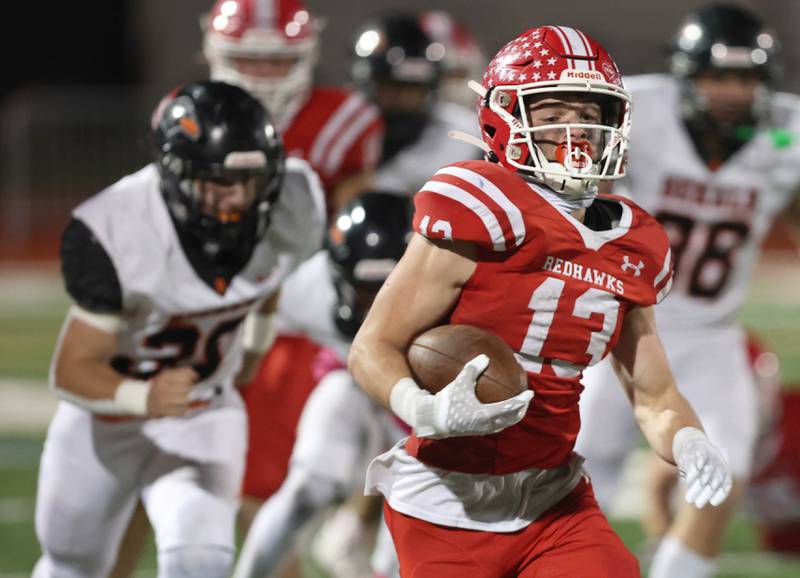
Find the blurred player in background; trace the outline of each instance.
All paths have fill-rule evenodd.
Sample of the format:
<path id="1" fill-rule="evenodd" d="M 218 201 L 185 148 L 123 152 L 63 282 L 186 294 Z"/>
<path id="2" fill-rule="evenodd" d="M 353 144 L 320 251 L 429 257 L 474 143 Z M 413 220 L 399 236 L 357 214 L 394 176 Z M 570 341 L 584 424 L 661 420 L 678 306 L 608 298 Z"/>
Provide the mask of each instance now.
<path id="1" fill-rule="evenodd" d="M 755 519 L 763 549 L 784 554 L 800 555 L 800 390 L 797 383 L 785 389 L 779 381 L 779 363 L 776 355 L 768 350 L 751 336 L 748 347 L 759 390 L 762 424 L 757 442 L 753 469 L 746 497 L 747 512 Z"/>
<path id="2" fill-rule="evenodd" d="M 419 18 L 420 25 L 430 38 L 444 46 L 445 54 L 442 60 L 442 78 L 439 93 L 442 100 L 460 105 L 471 110 L 477 105 L 477 95 L 466 86 L 469 80 L 480 80 L 487 63 L 487 57 L 474 36 L 463 23 L 455 20 L 453 16 L 443 10 L 433 10 L 422 13 Z"/>
<path id="3" fill-rule="evenodd" d="M 397 549 L 402 577 L 590 576 L 615 578 L 639 576 L 638 565 L 600 511 L 573 445 L 580 426 L 578 407 L 582 370 L 611 353 L 630 393 L 640 426 L 662 458 L 679 463 L 689 482 L 687 498 L 699 506 L 721 504 L 730 489 L 730 473 L 723 457 L 705 436 L 692 409 L 676 389 L 656 331 L 652 307 L 668 293 L 672 278 L 668 237 L 660 225 L 634 203 L 620 197 L 598 197 L 598 183 L 623 177 L 631 105 L 614 61 L 598 43 L 576 28 L 543 25 L 520 34 L 494 57 L 476 90 L 481 98 L 478 113 L 487 161 L 465 161 L 440 168 L 415 196 L 414 235 L 405 254 L 379 292 L 352 345 L 348 364 L 357 383 L 414 429 L 414 434 L 374 460 L 367 471 L 366 492 L 384 495 L 386 519 Z M 419 333 L 442 323 L 475 325 L 496 334 L 510 345 L 528 376 L 528 390 L 500 403 L 480 404 L 474 386 L 490 360 L 483 354 L 468 362 L 455 380 L 434 395 L 415 383 L 404 355 L 410 343 Z"/>
<path id="4" fill-rule="evenodd" d="M 380 108 L 385 124 L 385 134 L 380 165 L 376 172 L 375 185 L 382 190 L 401 191 L 410 196 L 424 183 L 428 176 L 446 164 L 476 157 L 475 148 L 461 141 L 447 137 L 452 130 L 477 135 L 477 127 L 472 110 L 444 101 L 439 97 L 446 52 L 445 45 L 432 39 L 421 27 L 419 15 L 411 13 L 393 13 L 368 22 L 359 28 L 353 48 L 351 75 L 354 84 Z"/>
<path id="5" fill-rule="evenodd" d="M 254 520 L 246 539 L 234 575 L 238 578 L 275 576 L 289 555 L 302 529 L 331 505 L 344 499 L 363 486 L 364 471 L 369 460 L 405 435 L 394 416 L 372 402 L 352 380 L 345 367 L 350 345 L 376 293 L 404 252 L 411 233 L 411 204 L 406 196 L 371 191 L 354 199 L 334 218 L 329 230 L 327 247 L 306 263 L 286 283 L 278 306 L 279 314 L 285 325 L 326 347 L 315 362 L 319 373 L 327 372 L 312 393 L 302 413 L 288 475 L 280 489 L 263 506 Z M 369 567 L 364 559 L 360 567 L 348 558 L 353 552 L 340 551 L 336 572 L 355 577 Z M 361 541 L 371 541 L 365 532 L 361 533 Z"/>
<path id="6" fill-rule="evenodd" d="M 34 577 L 101 577 L 107 575 L 136 502 L 141 498 L 157 537 L 159 576 L 227 578 L 235 551 L 234 525 L 246 447 L 246 416 L 233 379 L 247 376 L 271 342 L 278 291 L 286 276 L 317 249 L 323 235 L 324 201 L 318 178 L 303 160 L 286 160 L 274 126 L 260 102 L 238 87 L 211 81 L 182 86 L 166 96 L 153 115 L 154 162 L 77 206 L 61 240 L 62 269 L 67 290 L 74 302 L 65 321 L 53 359 L 51 383 L 61 400 L 49 430 L 41 461 L 36 510 L 36 528 L 42 551 Z"/>
<path id="7" fill-rule="evenodd" d="M 212 78 L 240 86 L 259 99 L 271 111 L 288 156 L 306 160 L 319 175 L 325 192 L 328 218 L 338 208 L 372 184 L 374 170 L 380 158 L 383 129 L 380 111 L 361 94 L 347 88 L 315 85 L 313 77 L 319 53 L 323 24 L 297 0 L 218 0 L 202 19 L 203 51 Z M 300 412 L 315 383 L 311 368 L 321 346 L 304 337 L 282 329 L 279 318 L 277 338 L 261 364 L 254 380 L 242 389 L 249 417 L 249 442 L 239 520 L 241 529 L 246 531 L 257 509 L 281 484 L 286 474 Z M 113 578 L 129 577 L 143 547 L 148 528 L 141 506 L 135 515 Z"/>
<path id="8" fill-rule="evenodd" d="M 698 412 L 711 440 L 726 452 L 735 480 L 731 497 L 722 508 L 700 510 L 685 503 L 654 555 L 651 578 L 713 576 L 724 533 L 743 493 L 751 468 L 758 427 L 757 393 L 747 361 L 745 336 L 737 321 L 761 242 L 777 215 L 790 205 L 800 185 L 800 99 L 771 90 L 777 74 L 777 40 L 756 16 L 741 7 L 713 4 L 688 15 L 669 46 L 670 75 L 649 75 L 625 80 L 635 102 L 628 174 L 616 192 L 625 192 L 656 216 L 669 233 L 676 273 L 671 297 L 655 310 L 661 335 L 680 388 Z M 586 392 L 581 403 L 583 428 L 576 450 L 587 458 L 587 467 L 602 506 L 608 508 L 615 494 L 624 458 L 636 445 L 638 436 L 628 412 L 629 405 L 608 364 L 586 374 Z"/>
<path id="9" fill-rule="evenodd" d="M 383 131 L 379 110 L 359 93 L 345 88 L 314 85 L 313 76 L 319 53 L 322 23 L 297 0 L 218 0 L 202 19 L 203 53 L 208 63 L 211 78 L 240 86 L 262 101 L 272 114 L 288 156 L 305 159 L 319 175 L 325 192 L 328 217 L 340 206 L 370 185 L 380 154 Z M 262 503 L 278 488 L 285 476 L 300 412 L 315 382 L 310 369 L 320 346 L 302 337 L 280 332 L 271 350 L 267 353 L 253 382 L 242 390 L 246 404 L 252 423 L 270 423 L 270 428 L 250 427 L 249 446 L 239 521 L 244 531 Z M 141 506 L 133 519 L 113 578 L 129 577 L 143 547 L 148 528 Z"/>
<path id="10" fill-rule="evenodd" d="M 314 85 L 313 75 L 319 54 L 322 23 L 304 7 L 300 0 L 217 0 L 205 21 L 203 50 L 209 65 L 212 79 L 222 80 L 242 87 L 261 100 L 272 113 L 288 156 L 296 156 L 307 160 L 320 176 L 325 189 L 329 216 L 350 199 L 370 186 L 373 172 L 380 158 L 380 148 L 383 135 L 380 111 L 360 94 L 345 88 Z"/>

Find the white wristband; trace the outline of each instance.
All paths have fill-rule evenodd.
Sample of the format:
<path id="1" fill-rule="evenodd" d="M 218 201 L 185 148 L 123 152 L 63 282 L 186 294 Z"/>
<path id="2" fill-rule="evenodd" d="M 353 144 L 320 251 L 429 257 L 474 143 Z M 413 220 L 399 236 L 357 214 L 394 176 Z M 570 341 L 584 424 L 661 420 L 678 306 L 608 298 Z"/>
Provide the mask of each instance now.
<path id="1" fill-rule="evenodd" d="M 124 413 L 140 416 L 147 416 L 148 406 L 148 399 L 151 386 L 150 382 L 128 379 L 124 379 L 118 386 L 114 396 L 114 404 Z"/>
<path id="2" fill-rule="evenodd" d="M 405 377 L 400 379 L 392 388 L 390 394 L 390 408 L 400 419 L 413 428 L 417 428 L 417 402 L 426 395 L 431 395 L 430 393 L 420 388 L 413 379 L 409 377 Z"/>
<path id="3" fill-rule="evenodd" d="M 272 345 L 276 336 L 277 330 L 275 323 L 275 315 L 252 312 L 245 317 L 242 333 L 242 345 L 245 350 L 257 353 L 266 353 Z"/>
<path id="4" fill-rule="evenodd" d="M 706 434 L 701 430 L 692 426 L 687 426 L 680 429 L 674 436 L 672 446 L 673 458 L 679 454 L 684 446 L 691 441 L 698 439 L 707 439 Z"/>

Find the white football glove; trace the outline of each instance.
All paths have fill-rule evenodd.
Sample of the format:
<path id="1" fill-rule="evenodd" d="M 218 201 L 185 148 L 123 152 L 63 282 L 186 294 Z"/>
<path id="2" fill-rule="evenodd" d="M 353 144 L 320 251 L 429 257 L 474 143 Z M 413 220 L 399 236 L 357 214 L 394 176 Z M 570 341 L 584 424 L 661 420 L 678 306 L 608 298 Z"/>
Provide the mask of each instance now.
<path id="1" fill-rule="evenodd" d="M 391 408 L 396 414 L 413 428 L 417 436 L 438 439 L 450 437 L 493 434 L 518 423 L 524 416 L 534 392 L 529 389 L 507 400 L 486 404 L 480 402 L 475 394 L 477 380 L 489 364 L 488 356 L 481 354 L 468 362 L 454 380 L 434 395 L 422 389 L 410 378 L 401 379 L 392 389 L 390 399 Z"/>
<path id="2" fill-rule="evenodd" d="M 729 495 L 732 485 L 732 477 L 728 463 L 719 450 L 715 447 L 701 430 L 693 427 L 684 427 L 676 433 L 673 442 L 673 454 L 680 476 L 684 478 L 687 489 L 685 500 L 699 509 L 709 503 L 713 506 L 719 506 Z"/>

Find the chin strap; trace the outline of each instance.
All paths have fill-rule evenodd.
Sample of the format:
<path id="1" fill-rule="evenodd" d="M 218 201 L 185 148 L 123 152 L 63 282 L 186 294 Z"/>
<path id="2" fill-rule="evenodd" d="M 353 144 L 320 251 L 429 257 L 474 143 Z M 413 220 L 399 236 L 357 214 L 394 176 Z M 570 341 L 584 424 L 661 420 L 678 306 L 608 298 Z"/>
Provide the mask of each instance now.
<path id="1" fill-rule="evenodd" d="M 448 131 L 448 136 L 453 139 L 462 141 L 480 148 L 485 154 L 489 154 L 492 152 L 489 146 L 482 140 L 470 134 L 455 130 Z"/>
<path id="2" fill-rule="evenodd" d="M 482 98 L 485 98 L 487 92 L 484 86 L 478 82 L 474 80 L 470 80 L 466 83 L 468 88 L 477 94 Z"/>
<path id="3" fill-rule="evenodd" d="M 484 154 L 492 156 L 493 154 L 488 144 L 481 139 L 467 133 L 455 130 L 449 131 L 448 136 L 453 139 L 462 141 L 475 146 L 482 150 Z M 474 92 L 482 98 L 485 98 L 487 90 L 481 84 L 474 80 L 469 80 L 466 84 L 469 89 Z"/>

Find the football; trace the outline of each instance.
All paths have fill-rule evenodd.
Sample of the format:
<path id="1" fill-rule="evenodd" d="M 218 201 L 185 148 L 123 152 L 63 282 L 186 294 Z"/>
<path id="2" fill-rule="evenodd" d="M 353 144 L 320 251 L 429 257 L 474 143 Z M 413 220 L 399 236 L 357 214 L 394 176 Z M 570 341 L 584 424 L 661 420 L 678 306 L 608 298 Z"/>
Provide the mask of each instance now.
<path id="1" fill-rule="evenodd" d="M 489 366 L 482 374 L 477 383 L 476 394 L 481 403 L 491 403 L 505 400 L 524 391 L 527 387 L 527 380 L 525 372 L 516 360 L 512 349 L 499 337 L 477 327 L 466 325 L 444 325 L 428 330 L 417 337 L 410 346 L 406 356 L 414 378 L 420 387 L 432 393 L 437 392 L 454 380 L 465 364 L 481 353 L 486 354 L 490 360 Z"/>

